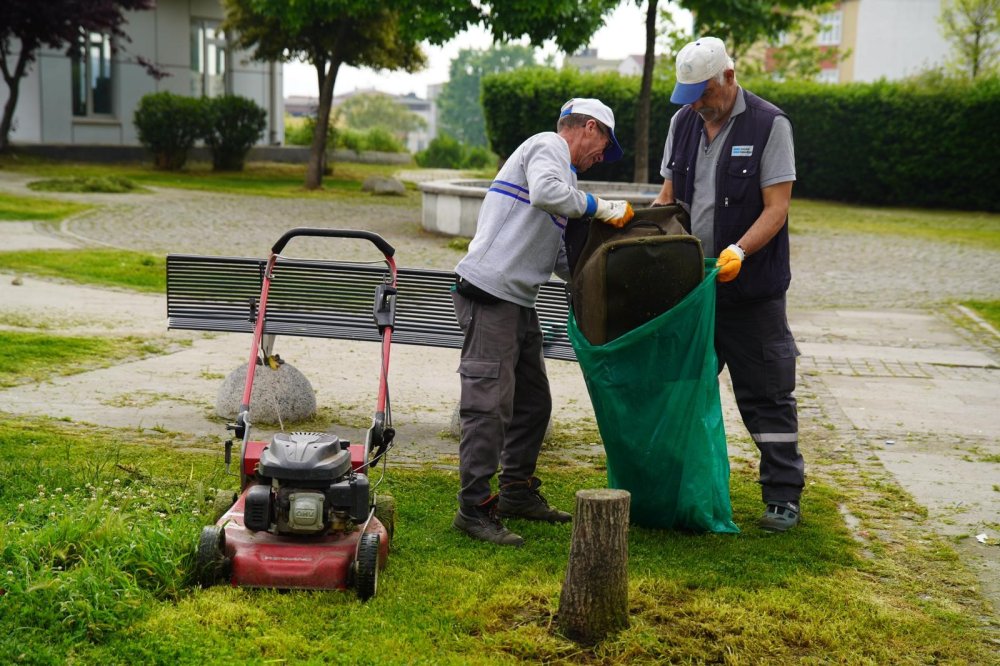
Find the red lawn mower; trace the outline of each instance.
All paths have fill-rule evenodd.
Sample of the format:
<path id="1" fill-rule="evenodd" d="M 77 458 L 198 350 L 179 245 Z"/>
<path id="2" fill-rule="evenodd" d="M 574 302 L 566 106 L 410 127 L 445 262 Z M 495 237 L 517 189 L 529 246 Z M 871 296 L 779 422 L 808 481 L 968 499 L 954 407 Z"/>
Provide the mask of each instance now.
<path id="1" fill-rule="evenodd" d="M 385 473 L 384 464 L 394 436 L 389 406 L 387 376 L 395 310 L 396 274 L 393 248 L 380 235 L 366 231 L 298 228 L 285 233 L 273 247 L 263 271 L 259 300 L 250 309 L 256 315 L 248 368 L 241 404 L 235 422 L 226 426 L 236 435 L 226 443 L 225 460 L 229 472 L 233 440 L 241 439 L 240 494 L 228 493 L 218 510 L 229 507 L 214 525 L 203 527 L 197 551 L 197 576 L 203 587 L 227 580 L 233 586 L 291 589 L 354 589 L 360 599 L 367 600 L 376 594 L 379 572 L 386 564 L 394 523 L 394 504 L 391 497 L 374 494 Z M 375 290 L 374 318 L 382 344 L 377 407 L 364 444 L 352 444 L 329 433 L 305 432 L 277 433 L 267 442 L 252 439 L 249 416 L 255 366 L 268 360 L 269 351 L 261 345 L 267 334 L 268 298 L 273 279 L 285 269 L 278 257 L 290 239 L 302 236 L 365 239 L 381 250 L 388 268 Z M 384 466 L 379 481 L 371 485 L 368 473 L 380 463 Z"/>

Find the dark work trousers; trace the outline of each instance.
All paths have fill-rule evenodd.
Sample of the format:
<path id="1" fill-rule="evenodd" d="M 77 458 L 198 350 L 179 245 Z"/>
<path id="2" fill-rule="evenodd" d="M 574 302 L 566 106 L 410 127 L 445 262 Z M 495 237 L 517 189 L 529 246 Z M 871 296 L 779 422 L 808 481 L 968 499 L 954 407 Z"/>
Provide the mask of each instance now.
<path id="1" fill-rule="evenodd" d="M 798 449 L 798 427 L 796 402 L 794 392 L 796 380 L 795 367 L 798 350 L 787 322 L 785 296 L 773 299 L 738 305 L 718 304 L 716 316 L 715 343 L 720 372 L 728 365 L 737 405 L 744 423 L 761 454 L 759 471 L 763 502 L 798 502 L 804 485 L 804 461 Z"/>
<path id="2" fill-rule="evenodd" d="M 462 432 L 459 453 L 461 488 L 457 498 L 461 506 L 479 505 L 491 496 L 491 480 L 500 466 L 499 482 L 501 486 L 514 481 L 526 481 L 533 476 L 540 450 L 551 413 L 551 396 L 542 353 L 542 334 L 535 309 L 504 301 L 494 304 L 482 304 L 453 291 L 453 300 L 457 319 L 465 334 L 458 371 L 461 376 L 460 419 Z"/>

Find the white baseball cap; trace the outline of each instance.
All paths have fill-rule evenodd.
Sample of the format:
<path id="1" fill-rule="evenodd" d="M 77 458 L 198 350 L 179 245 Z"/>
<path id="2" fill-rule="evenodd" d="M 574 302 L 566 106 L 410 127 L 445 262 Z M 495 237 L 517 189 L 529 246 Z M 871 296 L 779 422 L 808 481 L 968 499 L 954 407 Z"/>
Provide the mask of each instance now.
<path id="1" fill-rule="evenodd" d="M 685 105 L 697 101 L 701 96 L 710 79 L 724 71 L 729 61 L 724 42 L 720 38 L 710 37 L 703 37 L 684 46 L 676 56 L 676 83 L 670 99 L 674 103 Z"/>
<path id="2" fill-rule="evenodd" d="M 613 111 L 598 99 L 590 98 L 573 98 L 564 104 L 560 113 L 560 117 L 572 114 L 580 114 L 589 116 L 601 122 L 609 129 L 610 143 L 604 153 L 603 162 L 611 162 L 619 160 L 623 155 L 623 151 L 614 133 L 615 121 Z"/>

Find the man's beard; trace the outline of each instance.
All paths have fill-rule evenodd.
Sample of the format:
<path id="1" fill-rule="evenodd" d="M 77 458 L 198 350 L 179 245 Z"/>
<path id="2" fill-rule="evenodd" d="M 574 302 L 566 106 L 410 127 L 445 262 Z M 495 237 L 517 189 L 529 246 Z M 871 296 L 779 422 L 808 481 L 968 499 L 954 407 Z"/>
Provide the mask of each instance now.
<path id="1" fill-rule="evenodd" d="M 704 122 L 712 122 L 716 120 L 720 117 L 720 109 L 712 107 L 714 108 L 703 108 L 698 110 L 697 112 Z"/>

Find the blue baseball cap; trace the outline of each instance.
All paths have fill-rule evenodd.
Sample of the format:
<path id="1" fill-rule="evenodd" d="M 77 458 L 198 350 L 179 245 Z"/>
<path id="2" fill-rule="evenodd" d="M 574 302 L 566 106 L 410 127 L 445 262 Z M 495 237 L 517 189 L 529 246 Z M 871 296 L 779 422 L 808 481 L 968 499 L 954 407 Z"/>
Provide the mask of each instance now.
<path id="1" fill-rule="evenodd" d="M 708 81 L 726 69 L 729 61 L 723 40 L 713 37 L 703 37 L 683 47 L 676 57 L 676 83 L 670 99 L 674 103 L 684 105 L 691 104 L 699 99 L 707 86 Z"/>

